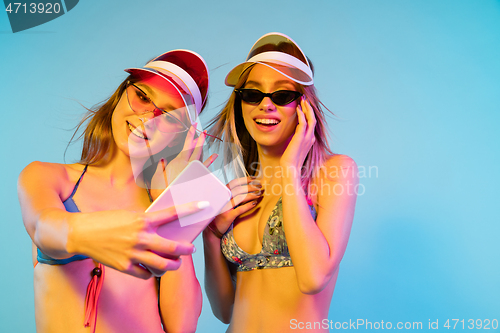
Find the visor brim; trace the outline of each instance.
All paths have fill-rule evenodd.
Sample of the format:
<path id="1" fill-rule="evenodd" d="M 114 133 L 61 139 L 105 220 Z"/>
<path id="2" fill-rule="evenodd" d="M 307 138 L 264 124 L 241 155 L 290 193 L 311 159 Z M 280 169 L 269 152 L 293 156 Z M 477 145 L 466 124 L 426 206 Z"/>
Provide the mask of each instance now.
<path id="1" fill-rule="evenodd" d="M 183 89 L 176 84 L 175 81 L 171 80 L 163 74 L 156 71 L 152 69 L 146 68 L 129 68 L 124 70 L 139 80 L 144 80 L 153 76 L 159 77 L 161 78 L 170 85 L 174 87 L 182 98 L 186 107 L 191 124 L 195 123 L 198 117 L 198 113 L 196 110 L 196 106 L 190 94 L 183 91 Z"/>
<path id="2" fill-rule="evenodd" d="M 312 85 L 314 81 L 312 77 L 300 70 L 294 67 L 288 66 L 283 64 L 279 64 L 270 62 L 245 62 L 238 65 L 229 72 L 225 79 L 226 86 L 235 87 L 239 80 L 241 75 L 252 66 L 256 64 L 260 64 L 268 67 L 283 75 L 293 81 L 299 84 L 306 86 Z"/>

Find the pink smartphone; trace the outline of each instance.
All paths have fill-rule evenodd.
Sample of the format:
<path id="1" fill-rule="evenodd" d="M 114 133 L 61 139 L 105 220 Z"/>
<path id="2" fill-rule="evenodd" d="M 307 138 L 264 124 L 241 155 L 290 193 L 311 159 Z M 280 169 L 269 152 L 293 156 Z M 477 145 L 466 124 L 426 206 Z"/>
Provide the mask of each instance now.
<path id="1" fill-rule="evenodd" d="M 191 162 L 187 166 L 147 209 L 146 212 L 151 212 L 195 201 L 208 201 L 210 206 L 194 214 L 182 217 L 172 222 L 164 224 L 157 229 L 158 235 L 171 240 L 178 241 L 193 242 L 195 239 L 219 213 L 231 197 L 231 191 L 199 161 L 196 160 Z M 162 272 L 156 272 L 148 267 L 149 270 L 156 276 Z"/>

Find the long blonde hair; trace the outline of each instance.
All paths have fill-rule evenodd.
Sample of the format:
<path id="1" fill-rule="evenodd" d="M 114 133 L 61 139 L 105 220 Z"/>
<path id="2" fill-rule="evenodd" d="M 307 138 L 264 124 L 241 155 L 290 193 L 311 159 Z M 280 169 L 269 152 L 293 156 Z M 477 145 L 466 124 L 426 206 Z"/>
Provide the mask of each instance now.
<path id="1" fill-rule="evenodd" d="M 111 119 L 114 111 L 127 86 L 127 82 L 137 82 L 130 74 L 118 87 L 112 95 L 105 101 L 96 105 L 91 108 L 86 108 L 86 113 L 76 127 L 75 131 L 68 144 L 68 146 L 76 139 L 84 139 L 80 160 L 77 163 L 88 165 L 97 164 L 109 158 L 112 152 L 114 140 L 113 139 Z M 83 132 L 77 137 L 78 130 L 87 123 Z"/>
<path id="2" fill-rule="evenodd" d="M 237 159 L 241 155 L 243 159 L 242 163 L 248 175 L 254 175 L 257 169 L 252 167 L 252 163 L 258 162 L 258 158 L 257 143 L 253 139 L 247 130 L 243 120 L 242 114 L 241 101 L 234 90 L 244 87 L 252 68 L 248 68 L 240 77 L 222 111 L 210 121 L 210 134 L 223 139 L 224 160 L 226 164 Z M 304 95 L 311 105 L 317 122 L 314 131 L 315 141 L 305 160 L 304 164 L 301 171 L 301 181 L 303 189 L 307 194 L 307 198 L 311 197 L 309 189 L 311 183 L 328 157 L 333 154 L 328 143 L 328 135 L 325 116 L 323 107 L 330 112 L 321 102 L 318 97 L 314 85 L 308 86 L 298 85 L 298 91 Z"/>

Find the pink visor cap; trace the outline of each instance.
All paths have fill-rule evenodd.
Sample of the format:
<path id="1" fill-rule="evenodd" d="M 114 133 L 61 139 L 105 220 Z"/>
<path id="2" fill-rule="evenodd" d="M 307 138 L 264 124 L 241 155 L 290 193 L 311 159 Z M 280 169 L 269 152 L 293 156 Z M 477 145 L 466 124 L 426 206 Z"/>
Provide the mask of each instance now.
<path id="1" fill-rule="evenodd" d="M 275 32 L 266 34 L 257 40 L 251 49 L 247 57 L 245 62 L 238 65 L 230 71 L 225 80 L 225 85 L 234 87 L 237 83 L 240 77 L 245 71 L 256 63 L 264 65 L 273 69 L 288 78 L 302 85 L 308 86 L 313 84 L 313 73 L 311 67 L 307 58 L 300 48 L 291 38 L 284 34 Z"/>
<path id="2" fill-rule="evenodd" d="M 209 77 L 208 68 L 203 58 L 198 54 L 192 51 L 179 49 L 167 52 L 157 57 L 150 61 L 142 68 L 129 68 L 124 70 L 138 78 L 150 75 L 158 75 L 174 86 L 182 98 L 188 111 L 189 118 L 192 124 L 196 121 L 206 101 L 208 95 Z"/>

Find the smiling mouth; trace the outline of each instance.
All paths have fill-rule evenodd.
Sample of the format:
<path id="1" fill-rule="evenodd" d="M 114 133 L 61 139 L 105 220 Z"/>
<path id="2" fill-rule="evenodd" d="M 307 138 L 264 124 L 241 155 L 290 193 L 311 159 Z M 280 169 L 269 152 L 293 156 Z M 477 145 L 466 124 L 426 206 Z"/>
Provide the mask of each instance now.
<path id="1" fill-rule="evenodd" d="M 274 126 L 280 123 L 280 120 L 276 119 L 256 118 L 258 119 L 254 119 L 254 120 L 258 125 L 267 126 L 269 127 Z"/>
<path id="2" fill-rule="evenodd" d="M 127 123 L 128 127 L 131 132 L 131 133 L 140 138 L 146 140 L 148 140 L 147 135 L 144 133 L 139 129 L 128 122 Z"/>

